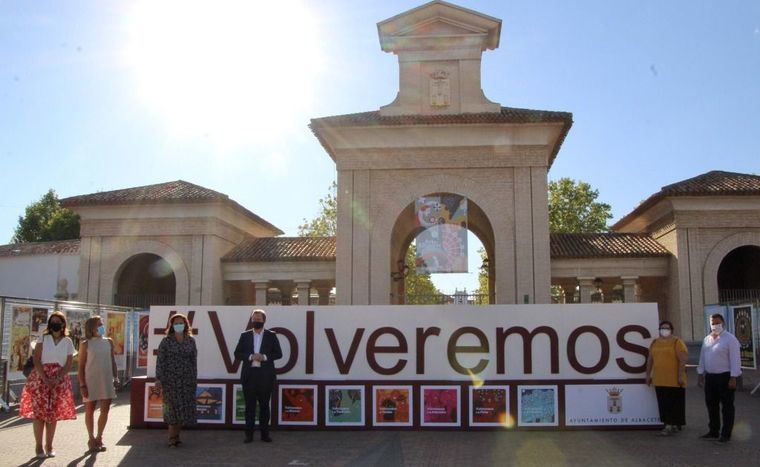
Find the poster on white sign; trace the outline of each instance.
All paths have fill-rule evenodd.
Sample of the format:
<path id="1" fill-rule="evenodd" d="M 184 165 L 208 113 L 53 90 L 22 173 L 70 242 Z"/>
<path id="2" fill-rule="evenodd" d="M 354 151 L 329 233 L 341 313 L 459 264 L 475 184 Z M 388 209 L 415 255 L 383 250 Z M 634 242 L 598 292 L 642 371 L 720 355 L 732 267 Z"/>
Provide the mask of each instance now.
<path id="1" fill-rule="evenodd" d="M 624 426 L 661 425 L 654 388 L 648 386 L 644 384 L 599 384 L 597 385 L 566 385 L 565 390 L 565 399 L 573 402 L 566 404 L 565 415 L 565 426 Z"/>

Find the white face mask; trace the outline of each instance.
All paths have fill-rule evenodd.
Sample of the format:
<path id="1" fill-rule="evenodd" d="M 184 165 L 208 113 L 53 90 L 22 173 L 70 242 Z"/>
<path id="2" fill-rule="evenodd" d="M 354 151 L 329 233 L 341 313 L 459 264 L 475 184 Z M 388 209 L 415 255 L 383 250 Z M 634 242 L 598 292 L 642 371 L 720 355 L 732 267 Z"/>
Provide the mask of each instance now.
<path id="1" fill-rule="evenodd" d="M 722 332 L 723 330 L 723 325 L 721 324 L 711 324 L 711 329 L 713 333 L 718 334 Z"/>
<path id="2" fill-rule="evenodd" d="M 669 329 L 660 329 L 659 332 L 661 337 L 668 337 L 670 336 L 672 331 Z"/>

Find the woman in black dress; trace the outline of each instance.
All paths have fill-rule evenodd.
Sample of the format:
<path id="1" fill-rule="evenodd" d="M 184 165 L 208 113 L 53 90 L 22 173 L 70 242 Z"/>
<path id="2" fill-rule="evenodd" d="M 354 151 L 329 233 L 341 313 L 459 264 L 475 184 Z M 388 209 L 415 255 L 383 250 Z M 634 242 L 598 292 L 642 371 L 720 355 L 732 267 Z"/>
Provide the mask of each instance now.
<path id="1" fill-rule="evenodd" d="M 180 445 L 180 432 L 182 427 L 196 424 L 197 349 L 187 317 L 181 314 L 175 314 L 171 318 L 166 332 L 166 336 L 159 345 L 156 367 L 156 373 L 157 385 L 162 388 L 163 396 L 163 413 L 164 421 L 168 426 L 169 447 L 176 447 Z"/>

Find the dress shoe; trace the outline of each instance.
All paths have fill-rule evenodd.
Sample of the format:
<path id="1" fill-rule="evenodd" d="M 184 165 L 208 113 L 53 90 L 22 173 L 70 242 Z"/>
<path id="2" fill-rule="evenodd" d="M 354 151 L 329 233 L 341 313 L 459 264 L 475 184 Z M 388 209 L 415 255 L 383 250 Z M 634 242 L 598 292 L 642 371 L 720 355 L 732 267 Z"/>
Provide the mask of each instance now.
<path id="1" fill-rule="evenodd" d="M 718 443 L 728 443 L 730 440 L 730 438 L 722 436 L 721 436 L 715 440 Z"/>
<path id="2" fill-rule="evenodd" d="M 715 439 L 719 438 L 719 435 L 715 433 L 709 432 L 699 437 L 702 439 Z"/>
<path id="3" fill-rule="evenodd" d="M 265 442 L 270 443 L 273 441 L 271 437 L 267 434 L 262 434 L 261 439 L 261 441 Z"/>
<path id="4" fill-rule="evenodd" d="M 245 444 L 253 442 L 253 432 L 251 431 L 246 431 L 244 441 Z"/>

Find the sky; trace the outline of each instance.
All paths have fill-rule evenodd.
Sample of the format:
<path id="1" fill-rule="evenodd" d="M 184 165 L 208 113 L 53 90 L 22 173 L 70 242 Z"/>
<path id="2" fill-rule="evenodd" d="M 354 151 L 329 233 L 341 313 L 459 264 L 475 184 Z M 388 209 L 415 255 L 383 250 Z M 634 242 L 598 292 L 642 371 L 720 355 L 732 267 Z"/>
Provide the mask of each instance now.
<path id="1" fill-rule="evenodd" d="M 44 1 L 0 0 L 0 159 L 2 166 L 0 209 L 0 243 L 8 242 L 25 207 L 52 188 L 62 197 L 183 179 L 224 193 L 292 236 L 300 223 L 315 216 L 335 174 L 335 165 L 306 126 L 311 118 L 373 110 L 392 102 L 398 89 L 397 57 L 380 51 L 376 23 L 424 3 L 398 0 L 242 1 Z M 550 180 L 566 177 L 586 181 L 599 191 L 599 200 L 611 204 L 615 222 L 663 186 L 713 170 L 760 174 L 760 2 L 754 0 L 718 2 L 701 0 L 539 1 L 534 0 L 462 1 L 457 4 L 503 20 L 500 48 L 483 53 L 482 86 L 487 98 L 504 106 L 573 112 L 574 124 L 549 173 Z M 477 286 L 474 273 L 437 280 L 446 291 Z M 472 271 L 480 260 L 471 257 Z"/>

